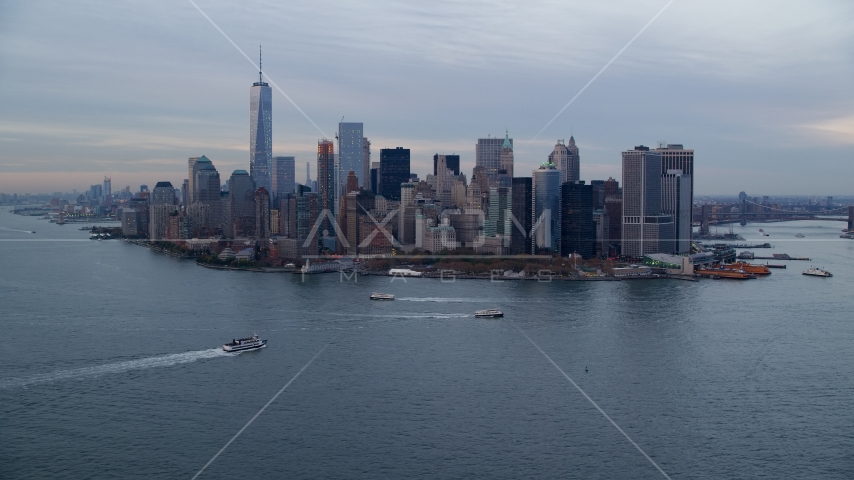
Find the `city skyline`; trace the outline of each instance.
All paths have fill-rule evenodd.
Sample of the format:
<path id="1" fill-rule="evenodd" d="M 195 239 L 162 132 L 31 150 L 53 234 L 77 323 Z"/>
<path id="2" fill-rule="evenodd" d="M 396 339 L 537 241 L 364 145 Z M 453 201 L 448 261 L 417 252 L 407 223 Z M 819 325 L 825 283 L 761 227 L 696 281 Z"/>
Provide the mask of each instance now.
<path id="1" fill-rule="evenodd" d="M 327 44 L 310 31 L 315 21 L 301 5 L 284 6 L 255 29 L 244 28 L 245 17 L 225 5 L 200 5 L 244 51 L 252 52 L 262 40 L 265 45 L 265 70 L 331 138 L 336 122 L 358 120 L 376 149 L 403 146 L 412 150 L 412 169 L 421 175 L 432 170 L 432 155 L 438 151 L 461 154 L 461 170 L 468 171 L 474 163 L 473 140 L 509 130 L 514 137 L 515 169 L 528 172 L 544 161 L 556 139 L 575 137 L 584 154 L 580 179 L 620 178 L 620 152 L 632 145 L 679 141 L 704 152 L 694 192 L 703 195 L 749 190 L 763 194 L 844 195 L 850 166 L 846 160 L 854 126 L 849 113 L 852 101 L 845 86 L 851 75 L 850 51 L 852 28 L 842 23 L 851 7 L 829 2 L 779 11 L 770 2 L 741 7 L 742 16 L 722 22 L 714 9 L 675 2 L 557 120 L 532 142 L 536 133 L 664 3 L 644 2 L 619 9 L 593 6 L 536 4 L 523 11 L 494 10 L 472 32 L 438 40 L 429 37 L 437 16 L 405 21 L 388 29 L 409 28 L 412 39 L 388 47 L 383 58 L 367 52 L 377 37 L 345 28 Z M 43 19 L 26 5 L 8 9 L 0 62 L 17 65 L 0 76 L 6 115 L 0 125 L 0 192 L 34 193 L 85 188 L 95 176 L 109 175 L 118 186 L 167 180 L 180 185 L 183 158 L 205 154 L 225 172 L 246 168 L 245 87 L 256 72 L 190 4 L 171 13 L 185 28 L 157 24 L 161 11 L 128 12 L 114 6 L 89 17 L 90 6 L 67 12 L 62 6 Z M 323 135 L 278 92 L 272 92 L 277 114 L 273 130 L 273 155 L 295 156 L 297 162 L 313 159 L 315 141 Z M 90 32 L 69 49 L 60 43 L 68 30 L 45 31 L 38 39 L 29 34 L 32 21 L 62 22 L 75 29 L 92 17 L 98 19 Z M 568 37 L 548 26 L 536 40 L 512 44 L 548 15 L 572 15 L 579 28 Z M 335 67 L 353 71 L 353 81 L 339 82 L 312 72 L 343 44 L 352 55 L 335 61 Z M 487 45 L 479 36 L 512 13 L 519 32 Z M 474 16 L 472 7 L 441 5 L 438 11 L 457 25 Z M 290 34 L 272 27 L 279 15 L 294 15 L 307 20 Z M 430 53 L 419 66 L 405 60 L 397 71 L 388 67 L 423 50 L 416 40 L 429 38 Z M 360 15 L 381 13 L 396 19 L 408 13 L 380 3 Z M 190 64 L 194 82 L 177 81 L 187 69 L 173 67 L 178 61 Z M 170 51 L 154 33 L 158 28 L 175 37 Z M 137 55 L 132 63 L 119 55 L 98 56 L 122 48 Z M 498 48 L 505 52 L 496 63 L 485 54 Z M 88 66 L 68 71 L 69 61 Z M 494 70 L 507 76 L 493 83 Z M 79 102 L 87 102 L 87 110 L 80 114 Z M 423 69 L 433 69 L 439 74 L 423 75 Z"/>

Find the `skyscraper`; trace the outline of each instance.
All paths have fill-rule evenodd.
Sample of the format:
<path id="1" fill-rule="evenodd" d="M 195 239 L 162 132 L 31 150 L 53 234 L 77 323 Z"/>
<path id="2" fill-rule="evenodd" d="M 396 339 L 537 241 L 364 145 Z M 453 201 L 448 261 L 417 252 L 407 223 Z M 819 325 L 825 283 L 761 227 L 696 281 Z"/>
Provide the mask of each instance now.
<path id="1" fill-rule="evenodd" d="M 345 183 L 349 172 L 353 171 L 358 179 L 360 186 L 364 186 L 366 178 L 364 172 L 364 146 L 363 123 L 355 122 L 340 122 L 338 134 L 338 169 L 337 176 L 339 184 L 336 199 L 342 195 L 346 187 Z"/>
<path id="2" fill-rule="evenodd" d="M 318 140 L 317 155 L 318 208 L 322 211 L 327 209 L 330 214 L 334 215 L 336 211 L 336 207 L 335 203 L 337 186 L 335 165 L 334 146 L 333 142 L 325 139 Z M 323 228 L 331 230 L 328 220 L 324 220 L 324 224 Z"/>
<path id="3" fill-rule="evenodd" d="M 258 187 L 264 186 L 268 192 L 272 190 L 272 98 L 271 90 L 267 83 L 262 81 L 262 74 L 260 68 L 260 53 L 259 55 L 259 80 L 253 84 L 250 90 L 250 174 Z"/>
<path id="4" fill-rule="evenodd" d="M 619 189 L 619 185 L 617 181 L 610 177 L 603 184 L 605 196 L 604 203 L 604 209 L 607 213 L 608 219 L 608 229 L 607 236 L 609 244 L 613 246 L 614 254 L 620 254 L 620 247 L 622 236 L 622 195 Z M 609 253 L 603 251 L 603 255 Z"/>
<path id="5" fill-rule="evenodd" d="M 666 147 L 660 147 L 654 150 L 661 154 L 662 208 L 662 213 L 672 217 L 674 224 L 674 252 L 680 254 L 690 253 L 690 245 L 692 234 L 693 178 L 694 150 L 685 148 L 680 144 L 667 144 Z"/>
<path id="6" fill-rule="evenodd" d="M 446 168 L 453 171 L 455 176 L 460 174 L 460 155 L 444 155 L 434 154 L 433 161 L 433 168 L 434 166 L 433 174 L 434 176 L 438 175 L 438 162 L 440 157 L 445 157 L 445 162 Z"/>
<path id="7" fill-rule="evenodd" d="M 541 254 L 559 254 L 561 250 L 560 246 L 561 236 L 561 174 L 552 163 L 544 163 L 538 169 L 533 171 L 532 180 L 533 189 L 532 226 L 533 231 L 532 240 L 532 248 L 534 253 Z"/>
<path id="8" fill-rule="evenodd" d="M 222 227 L 223 220 L 222 203 L 220 199 L 220 194 L 221 180 L 218 172 L 210 161 L 206 157 L 201 157 L 196 163 L 194 167 L 196 173 L 194 181 L 195 189 L 195 204 L 201 204 L 206 206 L 204 221 L 204 226 L 212 232 Z"/>
<path id="9" fill-rule="evenodd" d="M 552 152 L 548 158 L 549 162 L 554 164 L 556 169 L 561 173 L 561 179 L 562 183 L 569 182 L 575 182 L 579 180 L 580 174 L 580 164 L 578 150 L 575 145 L 574 138 L 571 137 L 569 145 L 564 144 L 564 140 L 558 140 Z"/>
<path id="10" fill-rule="evenodd" d="M 367 190 L 371 189 L 370 170 L 371 172 L 371 142 L 364 136 L 362 140 L 363 164 L 363 173 L 362 182 L 360 186 Z"/>
<path id="11" fill-rule="evenodd" d="M 576 182 L 564 182 L 561 187 L 561 256 L 567 256 L 573 254 L 577 254 L 586 259 L 594 257 L 596 237 L 593 216 L 593 188 L 582 181 Z"/>
<path id="12" fill-rule="evenodd" d="M 506 130 L 504 142 L 503 140 L 499 156 L 499 174 L 504 175 L 508 178 L 512 178 L 514 169 L 514 154 L 512 142 L 509 138 L 509 134 Z"/>
<path id="13" fill-rule="evenodd" d="M 509 134 L 507 132 L 504 139 L 497 137 L 484 138 L 478 139 L 476 146 L 476 167 L 485 167 L 487 175 L 490 180 L 494 179 L 502 168 L 502 151 L 506 143 L 509 146 L 512 153 L 513 140 L 509 138 Z M 512 170 L 512 155 L 510 158 L 510 170 Z"/>
<path id="14" fill-rule="evenodd" d="M 255 183 L 250 174 L 244 170 L 235 170 L 232 174 L 229 180 L 228 205 L 228 223 L 225 234 L 230 237 L 255 237 Z"/>
<path id="15" fill-rule="evenodd" d="M 401 198 L 401 184 L 409 181 L 410 173 L 410 149 L 405 149 L 401 147 L 393 149 L 381 149 L 380 154 L 380 170 L 379 174 L 380 180 L 380 194 L 387 199 L 399 201 Z"/>
<path id="16" fill-rule="evenodd" d="M 149 198 L 149 212 L 150 216 L 149 225 L 149 238 L 153 241 L 161 241 L 167 238 L 170 216 L 178 209 L 175 205 L 175 191 L 171 183 L 167 181 L 157 183 Z"/>
<path id="17" fill-rule="evenodd" d="M 280 198 L 287 194 L 295 192 L 295 157 L 291 156 L 278 156 L 273 157 L 272 198 Z"/>
<path id="18" fill-rule="evenodd" d="M 270 234 L 270 211 L 269 207 L 270 203 L 269 194 L 264 187 L 259 187 L 254 193 L 254 202 L 255 210 L 254 214 L 255 220 L 255 226 L 254 230 L 256 238 L 261 239 L 269 238 Z"/>
<path id="19" fill-rule="evenodd" d="M 202 157 L 190 157 L 188 160 L 188 204 L 192 204 L 195 200 L 194 193 L 194 179 L 196 171 L 195 170 L 195 163 Z"/>
<path id="20" fill-rule="evenodd" d="M 622 254 L 626 256 L 637 257 L 652 253 L 672 253 L 673 227 L 672 216 L 662 214 L 662 190 L 661 153 L 653 151 L 644 146 L 638 146 L 633 150 L 622 152 L 623 201 L 622 206 Z"/>
<path id="21" fill-rule="evenodd" d="M 528 237 L 531 233 L 533 213 L 532 181 L 532 177 L 516 177 L 512 179 L 512 214 L 515 221 L 511 227 L 511 254 L 524 254 L 531 253 L 531 242 Z"/>
<path id="22" fill-rule="evenodd" d="M 106 201 L 110 200 L 112 196 L 111 183 L 111 178 L 106 176 L 104 177 L 103 186 L 103 194 Z"/>

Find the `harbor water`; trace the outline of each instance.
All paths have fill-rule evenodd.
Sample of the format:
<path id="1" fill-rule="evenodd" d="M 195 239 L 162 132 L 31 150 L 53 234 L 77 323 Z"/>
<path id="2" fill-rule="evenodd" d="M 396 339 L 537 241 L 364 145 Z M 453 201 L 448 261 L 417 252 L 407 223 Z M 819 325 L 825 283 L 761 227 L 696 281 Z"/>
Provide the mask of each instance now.
<path id="1" fill-rule="evenodd" d="M 851 287 L 854 283 L 854 240 L 839 239 L 844 222 L 808 221 L 734 226 L 750 242 L 774 245 L 753 253 L 810 257 L 755 280 L 568 282 L 406 279 L 256 273 L 207 269 L 117 240 L 93 241 L 79 227 L 14 215 L 4 206 L 0 211 L 0 475 L 5 479 L 82 478 L 192 478 L 280 391 L 278 395 L 197 478 L 568 478 L 664 478 L 653 462 L 672 478 L 799 478 L 845 479 L 854 477 L 854 330 Z M 221 344 L 256 333 L 269 342 L 266 348 L 237 354 L 224 354 Z M 474 319 L 474 311 L 500 307 L 504 319 Z M 811 265 L 831 270 L 833 278 L 807 277 L 800 273 Z M 370 302 L 373 291 L 395 294 L 395 301 Z"/>

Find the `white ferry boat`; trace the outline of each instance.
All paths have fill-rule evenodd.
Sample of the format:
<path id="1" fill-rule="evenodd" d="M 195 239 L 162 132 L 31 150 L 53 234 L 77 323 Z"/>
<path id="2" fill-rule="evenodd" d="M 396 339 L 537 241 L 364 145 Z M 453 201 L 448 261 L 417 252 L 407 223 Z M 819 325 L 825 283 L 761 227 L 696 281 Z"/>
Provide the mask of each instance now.
<path id="1" fill-rule="evenodd" d="M 485 309 L 487 310 L 482 310 L 475 312 L 475 317 L 490 318 L 495 318 L 504 316 L 503 312 L 497 309 Z"/>
<path id="2" fill-rule="evenodd" d="M 823 277 L 832 277 L 833 275 L 829 272 L 823 269 L 816 267 L 809 267 L 806 271 L 802 272 L 804 276 L 805 275 Z"/>
<path id="3" fill-rule="evenodd" d="M 224 344 L 222 347 L 225 352 L 235 352 L 256 349 L 266 346 L 267 340 L 260 339 L 257 334 L 253 334 L 251 337 L 239 339 L 233 339 L 232 343 Z"/>
<path id="4" fill-rule="evenodd" d="M 375 292 L 371 294 L 370 299 L 373 300 L 394 300 L 394 296 L 393 294 L 389 294 L 383 293 Z"/>

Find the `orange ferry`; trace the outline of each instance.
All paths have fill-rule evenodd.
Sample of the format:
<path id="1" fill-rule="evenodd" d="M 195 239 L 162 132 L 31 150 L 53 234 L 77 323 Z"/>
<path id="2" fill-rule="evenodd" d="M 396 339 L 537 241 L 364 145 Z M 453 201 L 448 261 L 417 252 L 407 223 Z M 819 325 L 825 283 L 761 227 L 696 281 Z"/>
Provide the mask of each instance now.
<path id="1" fill-rule="evenodd" d="M 703 269 L 697 269 L 693 272 L 698 275 L 716 278 L 743 279 L 747 279 L 756 278 L 756 276 L 743 270 L 716 268 L 705 268 Z"/>
<path id="2" fill-rule="evenodd" d="M 758 275 L 770 275 L 771 273 L 770 269 L 764 265 L 753 264 L 742 262 L 735 262 L 737 263 L 727 264 L 721 265 L 722 268 L 729 270 L 742 270 L 747 273 Z"/>

